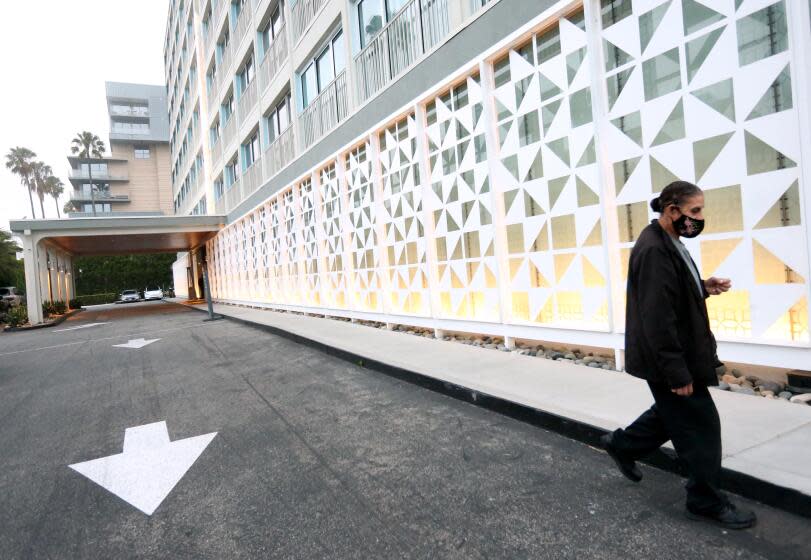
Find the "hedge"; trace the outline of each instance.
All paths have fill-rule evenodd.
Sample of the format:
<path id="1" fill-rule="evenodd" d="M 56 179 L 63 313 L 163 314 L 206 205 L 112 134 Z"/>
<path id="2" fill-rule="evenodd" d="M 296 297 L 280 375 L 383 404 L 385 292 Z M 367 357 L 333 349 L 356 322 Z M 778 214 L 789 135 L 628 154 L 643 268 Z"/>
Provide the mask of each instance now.
<path id="1" fill-rule="evenodd" d="M 101 293 L 99 294 L 83 295 L 77 298 L 82 306 L 112 303 L 118 300 L 118 293 Z"/>

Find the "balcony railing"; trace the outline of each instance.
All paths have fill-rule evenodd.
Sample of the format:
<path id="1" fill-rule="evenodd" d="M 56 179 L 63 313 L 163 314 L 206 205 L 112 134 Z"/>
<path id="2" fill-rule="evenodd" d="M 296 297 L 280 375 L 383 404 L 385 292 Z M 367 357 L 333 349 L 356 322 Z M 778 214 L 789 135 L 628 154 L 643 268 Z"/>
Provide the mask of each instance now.
<path id="1" fill-rule="evenodd" d="M 288 126 L 266 149 L 262 158 L 262 162 L 264 179 L 268 180 L 291 162 L 295 156 L 295 139 L 292 126 Z"/>
<path id="2" fill-rule="evenodd" d="M 309 105 L 298 117 L 301 135 L 299 145 L 301 152 L 307 149 L 334 128 L 347 116 L 348 108 L 346 81 L 346 72 L 342 71 Z"/>
<path id="3" fill-rule="evenodd" d="M 250 1 L 247 1 L 241 10 L 234 28 L 235 32 L 232 38 L 233 38 L 238 45 L 247 34 L 252 17 L 252 13 L 253 9 Z"/>
<path id="4" fill-rule="evenodd" d="M 72 191 L 70 194 L 70 200 L 76 202 L 90 202 L 94 200 L 97 202 L 129 202 L 129 195 L 114 195 L 108 192 L 100 191 L 102 192 L 96 192 L 91 196 L 90 192 L 78 191 Z"/>
<path id="5" fill-rule="evenodd" d="M 224 148 L 229 146 L 235 138 L 237 129 L 236 124 L 237 119 L 235 114 L 231 114 L 228 120 L 222 129 L 222 143 Z"/>
<path id="6" fill-rule="evenodd" d="M 219 101 L 219 76 L 216 76 L 213 84 L 210 89 L 206 84 L 207 90 L 208 110 L 209 114 L 213 114 L 215 111 Z"/>
<path id="7" fill-rule="evenodd" d="M 230 42 L 223 52 L 220 62 L 219 69 L 220 74 L 219 87 L 220 91 L 224 91 L 224 89 L 228 87 L 225 85 L 231 78 L 233 74 L 230 71 L 230 67 L 232 62 L 235 46 Z"/>
<path id="8" fill-rule="evenodd" d="M 238 117 L 240 127 L 244 124 L 246 120 L 252 113 L 256 106 L 258 97 L 257 81 L 255 78 L 242 93 L 238 102 Z"/>
<path id="9" fill-rule="evenodd" d="M 212 166 L 212 170 L 216 173 L 222 162 L 222 142 L 219 138 L 211 148 Z"/>
<path id="10" fill-rule="evenodd" d="M 264 91 L 269 85 L 287 59 L 288 55 L 288 49 L 287 36 L 285 26 L 282 26 L 281 30 L 278 35 L 273 41 L 264 58 L 260 66 L 259 71 L 260 90 Z"/>
<path id="11" fill-rule="evenodd" d="M 292 34 L 295 44 L 301 39 L 310 23 L 328 0 L 299 0 L 292 8 L 291 14 Z"/>
<path id="12" fill-rule="evenodd" d="M 128 174 L 125 172 L 118 172 L 114 173 L 93 171 L 92 176 L 93 181 L 128 181 Z M 89 180 L 90 178 L 89 174 L 87 171 L 72 169 L 69 175 L 70 180 Z"/>
<path id="13" fill-rule="evenodd" d="M 445 37 L 449 31 L 449 20 L 447 0 L 411 0 L 372 40 L 353 60 L 356 71 L 356 90 L 358 102 L 363 102 L 382 89 L 416 62 L 421 55 Z"/>

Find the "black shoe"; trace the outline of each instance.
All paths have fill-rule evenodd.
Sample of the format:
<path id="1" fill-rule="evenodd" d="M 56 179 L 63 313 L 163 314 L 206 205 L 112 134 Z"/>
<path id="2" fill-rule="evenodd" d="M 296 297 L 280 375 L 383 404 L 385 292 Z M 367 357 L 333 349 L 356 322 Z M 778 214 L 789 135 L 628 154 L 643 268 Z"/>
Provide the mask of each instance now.
<path id="1" fill-rule="evenodd" d="M 640 482 L 642 479 L 642 473 L 633 460 L 626 459 L 620 456 L 613 444 L 613 434 L 609 433 L 604 435 L 600 438 L 600 442 L 605 450 L 614 461 L 624 476 L 634 482 Z"/>
<path id="2" fill-rule="evenodd" d="M 711 522 L 727 529 L 739 530 L 753 527 L 756 523 L 757 519 L 755 513 L 749 510 L 739 509 L 732 503 L 727 503 L 720 511 L 713 513 L 708 513 L 694 512 L 687 508 L 686 514 L 688 518 L 694 520 Z"/>

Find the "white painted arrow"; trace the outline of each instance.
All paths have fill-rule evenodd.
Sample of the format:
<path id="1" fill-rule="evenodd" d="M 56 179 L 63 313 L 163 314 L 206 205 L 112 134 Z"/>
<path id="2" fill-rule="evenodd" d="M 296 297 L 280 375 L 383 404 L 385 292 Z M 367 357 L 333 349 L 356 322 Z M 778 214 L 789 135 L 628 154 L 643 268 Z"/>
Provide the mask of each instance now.
<path id="1" fill-rule="evenodd" d="M 216 432 L 170 442 L 166 422 L 163 421 L 125 429 L 123 453 L 71 465 L 68 466 L 148 515 L 154 512 L 218 433 Z"/>
<path id="2" fill-rule="evenodd" d="M 63 332 L 77 330 L 97 326 L 109 324 L 109 322 L 100 322 L 96 323 L 91 323 L 83 324 L 72 327 L 60 329 L 55 330 L 54 332 Z"/>
<path id="3" fill-rule="evenodd" d="M 140 338 L 138 339 L 130 339 L 126 344 L 121 344 L 113 345 L 114 347 L 129 348 L 139 349 L 143 347 L 162 339 L 148 339 Z"/>

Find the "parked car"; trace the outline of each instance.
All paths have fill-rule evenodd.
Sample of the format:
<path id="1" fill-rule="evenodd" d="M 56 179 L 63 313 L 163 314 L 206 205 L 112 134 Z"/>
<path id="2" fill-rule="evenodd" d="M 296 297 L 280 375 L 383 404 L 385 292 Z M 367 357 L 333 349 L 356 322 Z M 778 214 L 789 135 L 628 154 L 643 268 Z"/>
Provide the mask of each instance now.
<path id="1" fill-rule="evenodd" d="M 121 292 L 119 296 L 119 303 L 136 302 L 140 301 L 141 297 L 138 291 L 134 289 L 126 289 Z"/>
<path id="2" fill-rule="evenodd" d="M 24 303 L 24 296 L 18 288 L 14 287 L 0 287 L 0 298 L 4 301 L 10 305 L 8 306 L 14 307 Z"/>
<path id="3" fill-rule="evenodd" d="M 164 298 L 164 293 L 162 289 L 158 286 L 151 285 L 146 287 L 143 293 L 145 300 L 160 300 Z"/>

